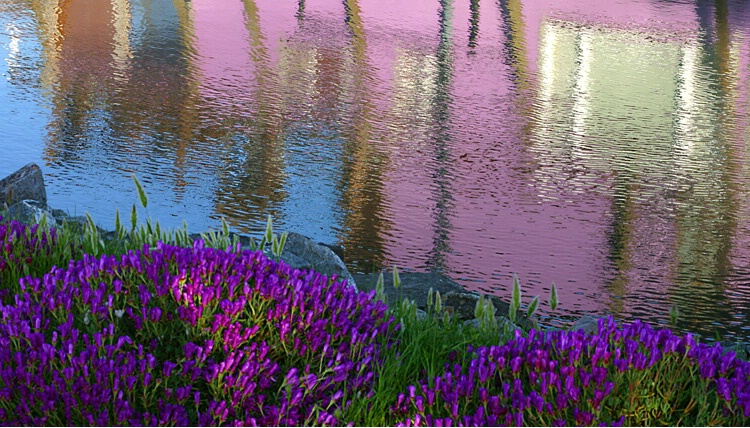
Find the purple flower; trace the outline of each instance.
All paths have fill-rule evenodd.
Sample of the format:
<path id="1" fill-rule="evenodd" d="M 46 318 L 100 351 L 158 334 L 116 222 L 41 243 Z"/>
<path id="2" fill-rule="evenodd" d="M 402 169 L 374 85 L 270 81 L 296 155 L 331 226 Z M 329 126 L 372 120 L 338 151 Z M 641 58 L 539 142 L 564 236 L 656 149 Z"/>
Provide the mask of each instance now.
<path id="1" fill-rule="evenodd" d="M 717 394 L 722 397 L 725 401 L 729 402 L 731 399 L 731 395 L 729 387 L 729 383 L 728 383 L 726 378 L 720 377 L 714 380 L 715 384 L 716 384 Z"/>
<path id="2" fill-rule="evenodd" d="M 572 376 L 565 379 L 565 392 L 569 397 L 571 401 L 576 402 L 578 401 L 580 393 L 580 389 L 576 386 L 574 382 L 574 378 Z"/>
<path id="3" fill-rule="evenodd" d="M 510 363 L 511 370 L 513 374 L 517 374 L 520 370 L 522 365 L 523 359 L 519 356 L 517 356 L 512 359 Z"/>
<path id="4" fill-rule="evenodd" d="M 590 425 L 593 420 L 593 415 L 589 412 L 580 410 L 576 407 L 577 408 L 573 408 L 573 415 L 575 420 L 575 424 L 579 426 L 583 426 Z"/>
<path id="5" fill-rule="evenodd" d="M 723 375 L 726 374 L 729 369 L 735 361 L 736 353 L 731 351 L 726 353 L 726 354 L 719 358 L 719 373 Z"/>
<path id="6" fill-rule="evenodd" d="M 715 365 L 712 362 L 709 361 L 702 363 L 700 365 L 700 373 L 702 377 L 702 378 L 707 379 L 711 378 L 715 375 L 716 369 Z"/>

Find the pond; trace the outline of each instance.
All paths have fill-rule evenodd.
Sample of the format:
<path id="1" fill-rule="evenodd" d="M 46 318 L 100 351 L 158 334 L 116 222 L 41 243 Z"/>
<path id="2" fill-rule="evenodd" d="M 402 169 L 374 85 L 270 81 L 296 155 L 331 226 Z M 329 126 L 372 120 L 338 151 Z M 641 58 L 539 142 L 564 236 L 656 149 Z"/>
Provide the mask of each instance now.
<path id="1" fill-rule="evenodd" d="M 137 198 L 130 174 L 140 177 L 151 199 L 146 214 L 168 227 L 180 227 L 184 218 L 192 232 L 217 228 L 223 216 L 236 232 L 258 234 L 270 213 L 278 229 L 298 231 L 318 241 L 343 245 L 350 270 L 365 273 L 394 266 L 414 272 L 442 271 L 468 289 L 507 297 L 516 273 L 526 298 L 539 294 L 544 302 L 553 281 L 559 290 L 561 306 L 554 314 L 542 303 L 543 320 L 561 326 L 579 316 L 611 314 L 623 322 L 639 318 L 664 325 L 673 306 L 680 310 L 678 329 L 734 340 L 750 340 L 750 122 L 750 6 L 744 1 L 574 0 L 89 0 L 55 1 L 3 0 L 0 4 L 0 177 L 32 161 L 43 167 L 51 206 L 79 214 L 88 212 L 105 227 L 113 228 L 115 207 L 126 213 Z"/>

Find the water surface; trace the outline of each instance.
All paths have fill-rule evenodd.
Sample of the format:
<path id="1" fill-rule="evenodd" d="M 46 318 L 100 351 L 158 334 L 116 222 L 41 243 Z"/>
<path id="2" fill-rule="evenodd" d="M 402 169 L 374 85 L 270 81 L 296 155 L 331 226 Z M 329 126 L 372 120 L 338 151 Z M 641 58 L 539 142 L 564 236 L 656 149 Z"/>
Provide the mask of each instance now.
<path id="1" fill-rule="evenodd" d="M 750 341 L 750 176 L 748 123 L 750 7 L 741 1 L 573 0 L 344 0 L 160 0 L 0 0 L 0 177 L 32 161 L 43 166 L 50 205 L 79 214 L 89 212 L 105 226 L 112 227 L 115 206 L 126 212 L 137 198 L 129 174 L 140 177 L 151 199 L 146 214 L 173 228 L 186 221 L 193 232 L 217 227 L 222 216 L 239 232 L 258 233 L 271 213 L 278 228 L 299 231 L 319 241 L 342 244 L 353 271 L 368 272 L 396 265 L 409 271 L 443 271 L 469 289 L 508 297 L 513 274 L 518 274 L 526 297 L 540 293 L 544 299 L 554 280 L 563 306 L 553 315 L 542 305 L 544 320 L 561 325 L 582 314 L 612 314 L 621 320 L 643 319 L 663 325 L 673 304 L 681 310 L 680 329 Z"/>

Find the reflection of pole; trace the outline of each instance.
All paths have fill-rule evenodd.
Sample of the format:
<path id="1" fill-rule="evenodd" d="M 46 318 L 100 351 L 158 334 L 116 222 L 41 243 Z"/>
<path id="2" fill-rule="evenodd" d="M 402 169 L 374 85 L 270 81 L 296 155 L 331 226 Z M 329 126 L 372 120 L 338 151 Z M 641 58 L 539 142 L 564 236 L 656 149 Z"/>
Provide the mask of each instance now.
<path id="1" fill-rule="evenodd" d="M 298 20 L 303 21 L 305 16 L 305 0 L 298 0 L 298 9 L 296 14 L 295 15 Z"/>
<path id="2" fill-rule="evenodd" d="M 435 185 L 435 205 L 433 211 L 435 222 L 433 236 L 433 246 L 429 254 L 428 265 L 431 270 L 440 271 L 444 270 L 446 264 L 445 255 L 450 252 L 449 233 L 452 227 L 449 215 L 453 208 L 453 201 L 449 167 L 450 158 L 449 144 L 450 138 L 450 113 L 451 97 L 450 88 L 453 69 L 452 34 L 453 29 L 452 20 L 453 5 L 451 0 L 440 0 L 439 20 L 440 24 L 440 40 L 437 51 L 437 68 L 433 114 L 436 128 L 434 146 L 434 155 L 436 163 L 436 170 L 434 175 Z"/>
<path id="3" fill-rule="evenodd" d="M 731 43 L 731 34 L 728 19 L 728 6 L 726 0 L 716 0 L 715 18 L 716 22 L 716 45 L 717 59 L 718 77 L 720 81 L 720 86 L 722 90 L 722 94 L 728 96 L 731 92 L 733 75 L 731 75 Z"/>
<path id="4" fill-rule="evenodd" d="M 351 31 L 355 57 L 358 65 L 365 65 L 366 59 L 366 41 L 364 29 L 361 18 L 361 10 L 357 0 L 344 0 L 345 16 L 345 20 Z"/>
<path id="5" fill-rule="evenodd" d="M 479 32 L 479 0 L 470 0 L 470 13 L 471 11 L 469 22 L 470 26 L 469 31 L 469 36 L 468 47 L 471 49 L 470 52 L 473 52 L 473 48 L 477 47 L 477 40 Z"/>

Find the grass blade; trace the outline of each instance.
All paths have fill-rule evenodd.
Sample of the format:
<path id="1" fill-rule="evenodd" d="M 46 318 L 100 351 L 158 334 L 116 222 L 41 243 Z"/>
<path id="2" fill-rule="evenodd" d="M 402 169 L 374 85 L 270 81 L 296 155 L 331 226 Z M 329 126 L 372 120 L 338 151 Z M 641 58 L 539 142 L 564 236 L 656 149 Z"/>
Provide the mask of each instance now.
<path id="1" fill-rule="evenodd" d="M 536 311 L 538 307 L 539 301 L 539 297 L 535 296 L 530 303 L 526 314 L 529 319 Z"/>
<path id="2" fill-rule="evenodd" d="M 131 233 L 132 233 L 136 230 L 137 224 L 137 217 L 138 219 L 136 206 L 137 205 L 133 204 L 132 207 L 130 219 L 131 219 Z"/>
<path id="3" fill-rule="evenodd" d="M 384 303 L 387 303 L 386 298 L 384 291 L 384 277 L 382 271 L 379 275 L 378 279 L 375 286 L 376 294 L 376 298 Z"/>
<path id="4" fill-rule="evenodd" d="M 558 305 L 558 295 L 557 291 L 556 284 L 553 282 L 551 287 L 549 300 L 549 304 L 550 306 L 552 311 L 554 311 Z"/>
<path id="5" fill-rule="evenodd" d="M 133 180 L 137 190 L 141 204 L 143 208 L 147 208 L 148 200 L 146 193 L 141 184 L 135 175 L 136 174 L 131 174 L 131 176 Z"/>

